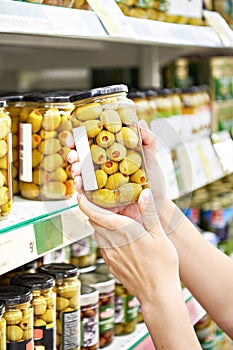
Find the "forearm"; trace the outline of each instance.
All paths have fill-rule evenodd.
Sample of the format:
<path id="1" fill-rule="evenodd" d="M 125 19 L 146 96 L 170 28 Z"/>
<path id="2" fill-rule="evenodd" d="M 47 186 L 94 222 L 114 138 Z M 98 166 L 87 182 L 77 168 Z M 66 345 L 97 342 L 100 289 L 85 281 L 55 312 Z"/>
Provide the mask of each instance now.
<path id="1" fill-rule="evenodd" d="M 223 330 L 233 337 L 232 325 L 233 323 L 233 316 L 230 305 L 232 305 L 233 297 L 233 261 L 204 239 L 194 226 L 179 210 L 171 201 L 167 200 L 164 209 L 161 213 L 161 222 L 164 229 L 168 232 L 168 236 L 175 246 L 179 255 L 180 267 L 180 275 L 183 282 L 211 316 Z M 171 229 L 172 222 L 175 223 L 173 232 Z"/>
<path id="2" fill-rule="evenodd" d="M 143 317 L 151 336 L 157 350 L 163 349 L 166 350 L 181 350 L 186 349 L 199 350 L 201 348 L 191 323 L 183 297 L 180 286 L 174 283 L 174 285 L 170 285 L 163 289 L 161 285 L 160 295 L 155 294 L 154 303 L 146 304 L 148 303 L 142 303 L 142 309 Z"/>

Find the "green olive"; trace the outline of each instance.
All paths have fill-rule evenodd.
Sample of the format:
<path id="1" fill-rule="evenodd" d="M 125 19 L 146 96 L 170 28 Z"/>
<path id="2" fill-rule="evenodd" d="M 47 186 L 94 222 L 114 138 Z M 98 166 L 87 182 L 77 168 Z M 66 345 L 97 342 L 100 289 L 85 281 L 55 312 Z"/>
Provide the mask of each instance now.
<path id="1" fill-rule="evenodd" d="M 121 335 L 124 331 L 124 327 L 120 322 L 119 324 L 115 324 L 114 327 L 114 331 L 115 335 Z"/>
<path id="2" fill-rule="evenodd" d="M 29 115 L 26 121 L 27 123 L 31 123 L 32 127 L 32 132 L 33 134 L 38 132 L 41 128 L 42 124 L 43 116 L 40 109 L 34 109 Z"/>
<path id="3" fill-rule="evenodd" d="M 23 333 L 23 338 L 24 340 L 28 340 L 32 338 L 33 338 L 33 329 L 32 328 L 30 329 L 24 330 Z"/>
<path id="4" fill-rule="evenodd" d="M 32 176 L 32 181 L 37 185 L 41 185 L 50 181 L 51 180 L 51 176 L 49 172 L 45 172 L 44 170 L 39 170 L 37 169 L 33 171 Z"/>
<path id="5" fill-rule="evenodd" d="M 77 292 L 74 296 L 69 299 L 69 307 L 74 308 L 72 309 L 77 309 L 78 305 L 78 297 Z"/>
<path id="6" fill-rule="evenodd" d="M 60 337 L 57 333 L 56 336 L 56 346 L 58 347 L 61 343 L 61 335 Z"/>
<path id="7" fill-rule="evenodd" d="M 103 130 L 97 135 L 96 140 L 97 144 L 102 147 L 107 148 L 113 144 L 115 140 L 115 138 L 114 134 L 109 131 L 105 130 Z"/>
<path id="8" fill-rule="evenodd" d="M 34 322 L 34 327 L 39 327 L 46 326 L 46 322 L 44 320 L 40 319 L 35 319 Z"/>
<path id="9" fill-rule="evenodd" d="M 19 323 L 20 327 L 24 330 L 27 330 L 33 328 L 31 327 L 32 325 L 32 315 L 33 314 L 29 315 L 28 316 L 23 318 L 21 322 Z"/>
<path id="10" fill-rule="evenodd" d="M 45 313 L 47 305 L 46 307 L 46 300 L 43 296 L 39 296 L 41 297 L 35 298 L 32 300 L 32 304 L 34 311 L 34 315 L 43 315 Z"/>
<path id="11" fill-rule="evenodd" d="M 41 131 L 40 129 L 39 135 L 41 139 L 55 138 L 57 134 L 57 132 L 55 131 L 47 131 L 42 129 Z"/>
<path id="12" fill-rule="evenodd" d="M 135 330 L 136 322 L 137 319 L 133 320 L 132 321 L 127 323 L 125 326 L 125 331 L 124 329 L 125 333 L 126 333 L 128 334 L 133 332 Z"/>
<path id="13" fill-rule="evenodd" d="M 103 109 L 103 107 L 98 103 L 89 103 L 91 104 L 86 104 L 76 109 L 75 114 L 77 119 L 81 121 L 85 121 L 95 119 L 97 119 L 100 115 Z"/>
<path id="14" fill-rule="evenodd" d="M 101 147 L 97 145 L 91 145 L 91 155 L 94 163 L 98 165 L 103 164 L 106 160 L 106 154 L 105 150 Z"/>
<path id="15" fill-rule="evenodd" d="M 137 134 L 135 131 L 128 127 L 123 127 L 120 132 L 116 134 L 116 140 L 120 143 L 127 147 L 132 149 L 136 147 L 139 141 L 139 139 Z"/>
<path id="16" fill-rule="evenodd" d="M 51 179 L 51 180 L 61 182 L 65 182 L 67 180 L 68 176 L 65 170 L 61 167 L 57 168 L 54 172 L 50 173 Z"/>
<path id="17" fill-rule="evenodd" d="M 45 313 L 40 316 L 42 320 L 43 320 L 47 323 L 51 323 L 54 322 L 55 318 L 55 308 L 54 310 L 50 309 L 47 309 L 45 312 Z"/>
<path id="18" fill-rule="evenodd" d="M 42 160 L 43 156 L 43 154 L 37 149 L 33 149 L 32 152 L 32 167 L 34 168 L 38 166 Z"/>
<path id="19" fill-rule="evenodd" d="M 57 334 L 63 335 L 62 334 L 62 321 L 59 319 L 57 319 L 56 322 Z"/>
<path id="20" fill-rule="evenodd" d="M 99 189 L 101 190 L 94 191 L 92 194 L 92 201 L 96 204 L 104 208 L 112 208 L 116 206 L 116 196 L 114 192 L 110 190 L 106 189 Z"/>
<path id="21" fill-rule="evenodd" d="M 49 171 L 50 172 L 54 171 L 59 167 L 61 167 L 63 163 L 63 159 L 61 155 L 59 154 L 52 154 L 54 155 L 49 155 L 44 157 L 41 162 L 41 166 L 45 171 Z"/>
<path id="22" fill-rule="evenodd" d="M 142 159 L 139 153 L 133 151 L 128 153 L 125 159 L 120 162 L 119 167 L 120 172 L 126 175 L 131 175 L 137 171 L 140 167 L 142 162 Z"/>
<path id="23" fill-rule="evenodd" d="M 7 326 L 6 331 L 6 336 L 8 341 L 12 342 L 16 342 L 20 341 L 23 337 L 23 330 L 18 326 Z"/>
<path id="24" fill-rule="evenodd" d="M 119 115 L 118 112 L 112 109 L 106 109 L 108 110 L 104 110 L 101 114 L 101 118 L 100 118 L 105 128 L 109 131 L 115 133 L 121 130 L 122 126 L 121 120 Z"/>
<path id="25" fill-rule="evenodd" d="M 138 198 L 142 190 L 142 189 L 141 185 L 134 183 L 128 183 L 123 185 L 118 188 L 118 194 L 117 192 L 119 202 L 123 204 L 132 203 L 130 202 L 135 202 Z"/>
<path id="26" fill-rule="evenodd" d="M 20 184 L 20 192 L 22 196 L 29 199 L 33 199 L 38 197 L 40 192 L 39 188 L 36 184 L 32 183 L 22 182 Z"/>
<path id="27" fill-rule="evenodd" d="M 0 140 L 0 158 L 4 157 L 7 153 L 8 149 L 8 148 L 7 144 L 5 140 Z"/>
<path id="28" fill-rule="evenodd" d="M 101 170 L 102 170 L 109 175 L 111 175 L 117 172 L 118 170 L 118 163 L 110 160 L 108 160 L 101 166 Z"/>
<path id="29" fill-rule="evenodd" d="M 96 174 L 96 178 L 98 187 L 98 189 L 100 189 L 104 187 L 107 181 L 108 177 L 105 171 L 98 169 L 95 174 Z"/>
<path id="30" fill-rule="evenodd" d="M 46 139 L 39 143 L 38 149 L 42 154 L 46 154 L 47 155 L 56 153 L 60 151 L 61 147 L 60 141 L 58 139 L 54 138 L 48 138 L 50 139 Z"/>
<path id="31" fill-rule="evenodd" d="M 124 184 L 128 183 L 129 179 L 129 177 L 128 176 L 123 174 L 119 172 L 116 173 L 112 175 L 110 175 L 105 186 L 105 188 L 112 190 L 114 190 L 118 188 L 120 186 Z"/>
<path id="32" fill-rule="evenodd" d="M 16 309 L 14 310 L 7 311 L 4 313 L 4 317 L 7 323 L 7 325 L 12 325 L 19 324 L 22 320 L 23 319 L 23 315 L 21 310 L 16 310 Z"/>
<path id="33" fill-rule="evenodd" d="M 59 294 L 61 297 L 69 299 L 75 296 L 77 296 L 77 287 L 75 286 L 70 286 L 67 288 L 61 288 L 63 289 L 59 290 Z"/>
<path id="34" fill-rule="evenodd" d="M 72 133 L 71 132 L 67 130 L 62 130 L 64 131 L 60 131 L 58 135 L 58 139 L 59 139 L 61 145 L 64 146 L 66 145 L 66 141 L 68 137 L 72 137 Z"/>
<path id="35" fill-rule="evenodd" d="M 122 160 L 126 157 L 127 150 L 126 149 L 122 144 L 118 143 L 114 143 L 114 144 L 110 146 L 107 150 L 107 155 L 110 160 L 116 161 L 118 162 Z"/>
<path id="36" fill-rule="evenodd" d="M 83 124 L 82 125 L 86 128 L 87 136 L 90 138 L 96 137 L 101 131 L 103 128 L 103 127 L 102 123 L 98 120 L 90 120 L 83 122 Z"/>
<path id="37" fill-rule="evenodd" d="M 130 176 L 130 181 L 133 182 L 140 184 L 145 184 L 145 183 L 147 180 L 146 174 L 144 170 L 140 168 L 141 169 L 138 169 L 135 173 Z"/>
<path id="38" fill-rule="evenodd" d="M 4 139 L 11 130 L 10 127 L 11 129 L 11 118 L 6 114 L 4 113 L 0 115 L 0 139 Z"/>
<path id="39" fill-rule="evenodd" d="M 61 199 L 65 199 L 66 193 L 66 185 L 58 181 L 51 181 L 41 186 L 41 195 L 45 198 L 51 199 L 52 200 Z"/>
<path id="40" fill-rule="evenodd" d="M 135 106 L 131 106 L 127 107 L 125 106 L 123 106 L 118 109 L 118 112 L 120 116 L 122 123 L 126 125 L 137 125 L 138 120 L 136 112 Z"/>
<path id="41" fill-rule="evenodd" d="M 69 300 L 65 298 L 61 297 L 57 297 L 56 300 L 56 309 L 57 311 L 61 311 L 67 308 L 69 304 Z"/>
<path id="42" fill-rule="evenodd" d="M 44 129 L 47 131 L 52 131 L 56 130 L 59 126 L 61 121 L 61 117 L 59 109 L 55 108 L 50 108 L 52 109 L 48 109 L 44 115 L 43 121 L 42 124 L 43 129 Z"/>
<path id="43" fill-rule="evenodd" d="M 4 186 L 0 188 L 0 206 L 4 205 L 8 202 L 9 198 L 9 191 L 8 187 Z"/>

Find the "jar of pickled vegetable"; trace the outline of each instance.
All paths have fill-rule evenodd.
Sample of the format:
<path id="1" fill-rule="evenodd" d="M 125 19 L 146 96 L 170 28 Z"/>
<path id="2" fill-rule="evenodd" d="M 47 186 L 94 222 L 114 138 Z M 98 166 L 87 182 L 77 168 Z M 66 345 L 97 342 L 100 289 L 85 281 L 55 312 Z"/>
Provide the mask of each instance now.
<path id="1" fill-rule="evenodd" d="M 26 287 L 30 289 L 32 293 L 32 302 L 34 318 L 34 349 L 39 350 L 42 348 L 53 350 L 57 349 L 56 348 L 56 295 L 53 289 L 55 282 L 54 278 L 52 276 L 45 274 L 33 273 L 21 274 L 16 274 L 11 280 L 11 285 L 17 285 Z"/>
<path id="2" fill-rule="evenodd" d="M 20 111 L 22 110 L 23 106 L 23 94 L 17 93 L 13 93 L 15 94 L 7 94 L 1 97 L 6 101 L 6 110 L 11 118 L 12 141 L 12 170 L 13 194 L 18 194 L 19 192 L 19 163 L 18 140 L 18 135 L 19 119 Z"/>
<path id="3" fill-rule="evenodd" d="M 34 348 L 33 333 L 33 310 L 31 305 L 32 295 L 31 291 L 27 288 L 19 286 L 17 287 L 9 285 L 11 286 L 0 286 L 0 300 L 5 306 L 5 311 L 3 316 L 6 321 L 6 337 L 7 349 L 23 350 L 32 349 Z"/>
<path id="4" fill-rule="evenodd" d="M 73 104 L 71 103 L 69 94 L 57 91 L 58 92 L 48 93 L 28 94 L 24 96 L 24 106 L 20 113 L 20 127 L 19 125 L 20 135 L 19 143 L 20 151 L 20 172 L 19 176 L 20 180 L 20 194 L 27 199 L 44 200 L 57 200 L 69 198 L 73 193 L 73 182 L 69 164 L 66 159 L 69 149 L 66 144 L 67 137 L 71 136 L 72 129 L 71 118 L 71 113 L 73 109 Z"/>
<path id="5" fill-rule="evenodd" d="M 6 350 L 6 322 L 3 316 L 5 310 L 4 305 L 1 301 L 0 303 L 0 350 Z"/>
<path id="6" fill-rule="evenodd" d="M 114 289 L 115 287 L 115 283 L 114 279 L 106 275 L 93 272 L 91 273 L 80 274 L 80 279 L 82 284 L 88 285 L 98 290 L 99 292 L 99 344 L 100 348 L 104 348 L 112 343 L 114 339 L 114 321 L 115 309 L 114 305 L 115 293 Z"/>
<path id="7" fill-rule="evenodd" d="M 158 117 L 162 117 L 166 118 L 172 116 L 173 109 L 172 108 L 172 102 L 170 98 L 170 91 L 167 89 L 156 89 L 157 95 L 155 99 L 156 100 L 157 112 Z"/>
<path id="8" fill-rule="evenodd" d="M 78 276 L 79 272 L 77 267 L 75 265 L 63 263 L 56 263 L 52 264 L 47 264 L 38 268 L 39 273 L 45 273 L 51 275 L 55 278 L 55 285 L 54 290 L 56 294 L 56 311 L 57 315 L 56 324 L 57 331 L 56 340 L 56 344 L 57 350 L 64 350 L 68 349 L 73 350 L 80 350 L 80 291 L 81 285 Z"/>
<path id="9" fill-rule="evenodd" d="M 0 101 L 0 219 L 4 219 L 10 212 L 12 208 L 13 203 L 12 182 L 12 142 L 11 123 L 11 119 L 8 112 L 6 110 L 6 102 L 1 100 Z"/>
<path id="10" fill-rule="evenodd" d="M 99 308 L 98 304 L 99 300 L 99 292 L 95 288 L 85 285 L 81 285 L 81 294 L 80 298 L 81 310 L 81 350 L 95 350 L 99 349 Z"/>
<path id="11" fill-rule="evenodd" d="M 97 247 L 95 242 L 94 241 L 92 236 L 89 236 L 76 242 L 71 245 L 71 255 L 70 262 L 75 265 L 76 265 L 81 268 L 90 266 L 95 264 L 96 263 L 97 255 Z"/>
<path id="12" fill-rule="evenodd" d="M 150 123 L 150 108 L 145 92 L 136 90 L 137 91 L 130 91 L 128 94 L 128 98 L 130 98 L 135 103 L 136 111 L 138 119 L 139 120 L 143 119 L 144 120 L 148 123 Z"/>
<path id="13" fill-rule="evenodd" d="M 146 174 L 140 136 L 138 129 L 138 119 L 134 102 L 126 97 L 128 90 L 127 86 L 123 85 L 115 85 L 111 86 L 98 88 L 79 93 L 73 95 L 71 99 L 74 104 L 75 108 L 72 114 L 72 119 L 73 133 L 81 164 L 83 184 L 84 190 L 90 201 L 104 208 L 114 208 L 124 206 L 137 200 L 144 186 L 148 184 L 148 179 Z"/>

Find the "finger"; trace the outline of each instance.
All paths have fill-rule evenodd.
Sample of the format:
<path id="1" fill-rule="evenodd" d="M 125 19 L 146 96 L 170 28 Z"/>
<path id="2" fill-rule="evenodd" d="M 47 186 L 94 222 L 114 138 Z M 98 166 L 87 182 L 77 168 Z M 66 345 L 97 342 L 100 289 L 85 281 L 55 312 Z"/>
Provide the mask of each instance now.
<path id="1" fill-rule="evenodd" d="M 67 136 L 66 141 L 66 145 L 70 148 L 74 148 L 75 146 L 75 144 L 74 139 L 72 135 L 68 135 L 70 136 Z"/>
<path id="2" fill-rule="evenodd" d="M 154 134 L 149 128 L 149 127 L 145 120 L 140 120 L 139 123 L 139 127 L 141 132 L 142 140 L 142 144 L 155 155 L 156 145 L 156 138 Z"/>
<path id="3" fill-rule="evenodd" d="M 74 179 L 74 186 L 75 190 L 79 193 L 82 193 L 83 185 L 82 181 L 82 177 L 80 176 L 75 176 Z"/>
<path id="4" fill-rule="evenodd" d="M 72 164 L 79 161 L 79 157 L 77 151 L 75 150 L 70 150 L 67 156 L 67 161 Z"/>
<path id="5" fill-rule="evenodd" d="M 76 162 L 72 164 L 72 168 L 71 169 L 72 175 L 73 177 L 81 175 L 81 166 L 80 162 Z"/>

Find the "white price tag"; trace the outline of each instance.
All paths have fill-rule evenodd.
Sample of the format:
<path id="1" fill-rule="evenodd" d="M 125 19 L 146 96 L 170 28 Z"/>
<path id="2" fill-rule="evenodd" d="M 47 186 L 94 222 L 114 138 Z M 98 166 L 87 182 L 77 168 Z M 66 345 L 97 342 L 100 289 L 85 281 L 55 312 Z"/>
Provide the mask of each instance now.
<path id="1" fill-rule="evenodd" d="M 98 16 L 108 33 L 112 36 L 121 36 L 133 38 L 135 34 L 133 27 L 129 23 L 117 4 L 114 0 L 86 0 Z"/>
<path id="2" fill-rule="evenodd" d="M 207 22 L 216 32 L 219 36 L 224 47 L 233 47 L 233 31 L 229 26 L 223 17 L 217 12 L 204 10 L 203 13 L 205 18 Z"/>
<path id="3" fill-rule="evenodd" d="M 221 131 L 213 134 L 212 135 L 213 146 L 217 154 L 223 169 L 224 174 L 225 173 L 231 173 L 233 170 L 233 141 L 230 136 L 229 132 L 225 131 Z"/>
<path id="4" fill-rule="evenodd" d="M 5 233 L 0 236 L 0 275 L 8 271 L 16 268 L 30 261 L 34 260 L 38 257 L 35 238 L 33 225 L 29 225 L 21 228 L 17 228 L 17 230 Z"/>

